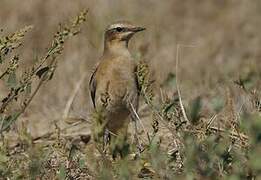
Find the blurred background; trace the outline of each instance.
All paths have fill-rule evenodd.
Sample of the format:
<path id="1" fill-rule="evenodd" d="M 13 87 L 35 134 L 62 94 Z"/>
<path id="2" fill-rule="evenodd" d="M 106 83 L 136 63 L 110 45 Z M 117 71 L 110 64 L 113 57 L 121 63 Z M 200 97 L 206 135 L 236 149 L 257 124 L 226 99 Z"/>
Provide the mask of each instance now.
<path id="1" fill-rule="evenodd" d="M 155 81 L 155 91 L 157 95 L 162 88 L 169 93 L 174 93 L 176 84 L 166 82 L 176 77 L 176 62 L 177 48 L 179 51 L 178 78 L 184 103 L 198 96 L 204 97 L 205 103 L 210 115 L 213 109 L 208 104 L 213 101 L 218 101 L 225 97 L 226 88 L 232 86 L 234 81 L 244 80 L 250 90 L 260 91 L 261 78 L 261 30 L 261 1 L 257 0 L 248 1 L 244 0 L 221 0 L 217 1 L 201 0 L 174 0 L 170 1 L 146 0 L 130 0 L 126 1 L 116 0 L 79 0 L 71 1 L 61 0 L 57 1 L 51 0 L 10 0 L 0 0 L 0 29 L 4 29 L 0 35 L 11 33 L 28 25 L 33 25 L 34 29 L 26 36 L 24 43 L 20 50 L 20 66 L 24 68 L 29 67 L 35 57 L 44 55 L 58 27 L 59 23 L 63 23 L 85 8 L 89 10 L 87 21 L 82 28 L 81 34 L 68 42 L 62 55 L 59 59 L 58 67 L 53 79 L 42 88 L 29 107 L 22 119 L 28 126 L 31 133 L 36 136 L 49 130 L 53 121 L 58 120 L 62 117 L 66 105 L 76 85 L 85 73 L 88 75 L 76 96 L 69 114 L 70 117 L 78 117 L 87 119 L 91 110 L 91 104 L 88 91 L 88 79 L 96 62 L 103 52 L 103 31 L 108 24 L 118 20 L 128 20 L 136 24 L 146 27 L 146 31 L 135 36 L 130 43 L 130 48 L 134 57 L 144 57 L 151 67 Z M 5 95 L 0 81 L 0 98 L 2 99 Z M 241 90 L 237 90 L 234 96 L 240 99 Z M 241 101 L 237 100 L 239 105 Z"/>

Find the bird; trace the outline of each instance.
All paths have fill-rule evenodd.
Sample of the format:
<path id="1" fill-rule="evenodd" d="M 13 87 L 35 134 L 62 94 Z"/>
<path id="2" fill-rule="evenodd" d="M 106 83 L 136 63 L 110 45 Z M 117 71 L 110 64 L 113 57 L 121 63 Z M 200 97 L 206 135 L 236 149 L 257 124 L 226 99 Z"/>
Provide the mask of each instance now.
<path id="1" fill-rule="evenodd" d="M 137 33 L 145 30 L 145 27 L 137 26 L 127 21 L 117 21 L 108 26 L 105 30 L 104 35 L 104 48 L 103 53 L 90 78 L 89 85 L 89 89 L 93 106 L 96 112 L 104 112 L 104 118 L 102 121 L 105 129 L 114 136 L 122 136 L 125 138 L 127 135 L 128 125 L 131 119 L 135 119 L 135 113 L 138 109 L 139 87 L 137 80 L 137 65 L 128 48 L 129 40 Z"/>

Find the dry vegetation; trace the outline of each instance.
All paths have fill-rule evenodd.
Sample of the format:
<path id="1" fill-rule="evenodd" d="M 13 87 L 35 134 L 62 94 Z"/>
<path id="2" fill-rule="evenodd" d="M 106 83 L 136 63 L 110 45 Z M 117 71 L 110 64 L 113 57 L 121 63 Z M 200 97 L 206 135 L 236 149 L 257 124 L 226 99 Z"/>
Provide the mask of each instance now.
<path id="1" fill-rule="evenodd" d="M 257 0 L 248 1 L 244 0 L 219 1 L 199 0 L 148 1 L 144 0 L 122 1 L 83 0 L 75 1 L 27 0 L 22 3 L 17 0 L 2 0 L 0 4 L 0 131 L 0 179 L 173 179 L 261 179 L 261 62 L 261 30 L 261 2 Z M 126 156 L 121 159 L 112 160 L 110 155 L 103 152 L 100 144 L 90 139 L 90 128 L 93 121 L 92 110 L 88 92 L 88 76 L 102 51 L 103 41 L 103 31 L 108 23 L 120 19 L 126 19 L 145 26 L 147 30 L 131 41 L 130 47 L 135 60 L 139 61 L 139 70 L 137 74 L 141 85 L 140 118 L 138 135 L 142 143 L 142 152 L 139 153 L 133 139 L 134 131 L 130 125 L 129 140 L 123 143 L 121 150 Z M 84 8 L 88 8 L 88 12 L 84 11 L 74 18 L 70 19 Z"/>

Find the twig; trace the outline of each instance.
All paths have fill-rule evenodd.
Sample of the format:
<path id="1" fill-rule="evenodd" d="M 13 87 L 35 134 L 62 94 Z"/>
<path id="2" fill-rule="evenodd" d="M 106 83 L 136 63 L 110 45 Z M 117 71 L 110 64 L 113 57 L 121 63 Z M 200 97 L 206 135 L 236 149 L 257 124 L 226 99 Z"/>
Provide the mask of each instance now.
<path id="1" fill-rule="evenodd" d="M 44 78 L 41 78 L 41 79 L 37 86 L 35 90 L 32 94 L 28 101 L 27 101 L 25 105 L 21 110 L 21 114 L 24 112 L 29 105 L 32 100 L 35 96 L 39 90 L 44 81 L 45 81 Z"/>
<path id="2" fill-rule="evenodd" d="M 163 92 L 161 86 L 160 88 L 160 94 L 161 102 L 164 102 Z"/>
<path id="3" fill-rule="evenodd" d="M 103 149 L 102 151 L 96 143 L 95 146 L 95 147 L 98 151 L 101 156 L 103 161 L 101 161 L 107 164 L 105 164 L 108 168 L 113 169 L 112 166 L 112 162 L 111 162 L 103 151 Z"/>
<path id="4" fill-rule="evenodd" d="M 230 131 L 229 133 L 231 137 L 238 138 L 241 140 L 247 140 L 248 142 L 249 138 L 249 137 L 241 133 L 235 132 Z M 226 133 L 224 132 L 229 132 L 224 129 L 212 126 L 208 129 L 210 129 L 216 131 L 223 132 Z"/>
<path id="5" fill-rule="evenodd" d="M 41 139 L 47 138 L 51 136 L 56 133 L 54 130 L 53 132 L 49 132 L 43 135 L 33 138 L 33 142 L 35 142 Z M 79 121 L 75 123 L 70 125 L 71 126 L 66 127 L 62 129 L 60 129 L 60 133 L 65 131 L 80 124 L 84 122 L 85 121 Z"/>
<path id="6" fill-rule="evenodd" d="M 48 138 L 57 132 L 55 131 L 51 131 L 53 132 L 49 132 L 42 135 L 36 137 L 32 139 L 33 144 L 34 143 L 37 143 L 38 140 L 39 142 L 39 140 Z M 63 132 L 82 123 L 85 121 L 79 121 L 75 123 L 70 125 L 70 126 L 64 128 L 59 131 L 62 132 Z M 19 142 L 15 144 L 10 147 L 10 148 L 14 148 L 18 146 L 19 146 Z"/>
<path id="7" fill-rule="evenodd" d="M 136 120 L 134 120 L 134 124 L 135 136 L 138 146 L 139 153 L 141 153 L 142 149 L 143 149 L 140 143 L 138 135 L 137 123 L 137 119 L 141 125 L 143 129 L 143 130 L 147 136 L 149 141 L 150 139 L 149 135 L 139 117 L 134 107 L 133 108 L 133 104 L 130 102 L 129 101 L 131 108 L 131 109 L 136 118 Z"/>
<path id="8" fill-rule="evenodd" d="M 163 124 L 165 128 L 166 127 L 171 133 L 173 133 L 173 129 L 170 128 L 168 124 L 164 119 L 160 113 L 159 113 L 157 108 L 153 105 L 151 101 L 149 101 L 149 99 L 146 95 L 146 93 L 143 93 L 143 95 L 147 104 L 151 110 L 153 114 L 154 113 L 157 117 L 158 115 L 158 117 Z"/>
<path id="9" fill-rule="evenodd" d="M 73 102 L 77 94 L 80 89 L 81 86 L 87 75 L 87 72 L 85 72 L 81 77 L 80 79 L 75 86 L 74 90 L 72 91 L 71 95 L 66 104 L 63 114 L 63 118 L 67 118 Z"/>
<path id="10" fill-rule="evenodd" d="M 130 104 L 132 111 L 134 114 L 136 118 L 139 122 L 142 127 L 143 130 L 147 135 L 148 133 L 143 124 L 139 116 L 134 108 L 132 103 L 130 103 Z"/>
<path id="11" fill-rule="evenodd" d="M 209 121 L 208 120 L 207 127 L 205 128 L 209 129 L 214 120 L 216 119 L 218 115 L 216 114 L 214 115 L 213 115 Z"/>
<path id="12" fill-rule="evenodd" d="M 186 122 L 188 123 L 189 121 L 186 114 L 185 108 L 184 108 L 181 96 L 181 94 L 178 81 L 178 69 L 179 55 L 179 51 L 180 47 L 197 47 L 193 45 L 189 45 L 177 44 L 176 55 L 176 82 L 177 90 L 179 98 L 179 101 L 181 108 L 183 116 Z"/>
<path id="13" fill-rule="evenodd" d="M 1 79 L 8 73 L 7 69 L 5 72 L 0 75 L 0 79 Z"/>

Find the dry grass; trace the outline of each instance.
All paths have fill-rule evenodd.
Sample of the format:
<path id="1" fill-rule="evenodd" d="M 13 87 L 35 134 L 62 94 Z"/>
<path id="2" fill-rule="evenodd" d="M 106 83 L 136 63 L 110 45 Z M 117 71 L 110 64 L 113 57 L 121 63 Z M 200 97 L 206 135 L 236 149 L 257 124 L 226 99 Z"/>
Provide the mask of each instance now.
<path id="1" fill-rule="evenodd" d="M 59 56 L 56 70 L 52 80 L 42 86 L 26 110 L 11 128 L 8 134 L 4 134 L 6 140 L 1 144 L 0 165 L 0 175 L 5 173 L 6 177 L 26 179 L 30 176 L 32 178 L 76 178 L 105 179 L 111 177 L 122 179 L 129 177 L 153 176 L 154 178 L 169 179 L 173 176 L 187 179 L 194 177 L 198 179 L 213 178 L 257 178 L 260 174 L 260 164 L 255 158 L 260 152 L 261 66 L 260 60 L 261 34 L 260 28 L 261 4 L 258 0 L 247 1 L 243 0 L 219 1 L 200 0 L 200 1 L 184 0 L 164 1 L 160 2 L 156 0 L 148 1 L 143 0 L 123 1 L 118 0 L 108 1 L 97 0 L 61 1 L 37 1 L 27 0 L 23 3 L 17 0 L 2 0 L 0 10 L 0 38 L 32 24 L 34 28 L 27 33 L 22 44 L 16 51 L 19 56 L 18 76 L 32 65 L 36 58 L 44 57 L 59 23 L 63 22 L 84 8 L 90 9 L 86 20 L 81 29 L 81 33 L 65 44 L 63 53 Z M 103 43 L 103 30 L 109 23 L 121 19 L 126 19 L 145 26 L 148 30 L 131 41 L 130 48 L 136 60 L 144 59 L 150 69 L 150 74 L 154 80 L 153 91 L 144 90 L 139 115 L 148 134 L 143 133 L 143 128 L 139 128 L 140 134 L 145 150 L 136 161 L 113 161 L 94 147 L 92 142 L 85 145 L 83 139 L 87 140 L 90 132 L 90 119 L 91 105 L 88 92 L 88 76 L 102 51 Z M 5 98 L 9 90 L 0 77 L 0 99 Z M 11 66 L 7 63 L 0 66 L 0 75 L 5 72 L 6 68 Z M 145 89 L 150 85 L 150 80 L 141 82 Z M 13 113 L 19 106 L 14 105 L 8 109 Z M 131 145 L 130 152 L 136 152 L 135 146 Z M 97 172 L 97 167 L 105 170 Z M 6 144 L 16 148 L 9 149 Z M 8 164 L 9 169 L 2 168 Z M 20 170 L 15 167 L 18 163 Z"/>

